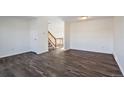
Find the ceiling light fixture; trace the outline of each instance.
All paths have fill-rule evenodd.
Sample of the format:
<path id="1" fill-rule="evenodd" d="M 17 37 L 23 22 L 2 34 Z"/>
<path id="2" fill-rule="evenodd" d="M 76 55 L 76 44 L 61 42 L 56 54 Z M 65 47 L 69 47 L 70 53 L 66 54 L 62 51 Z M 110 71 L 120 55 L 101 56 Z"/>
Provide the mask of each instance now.
<path id="1" fill-rule="evenodd" d="M 84 20 L 88 18 L 88 16 L 83 16 L 79 17 L 79 20 Z"/>

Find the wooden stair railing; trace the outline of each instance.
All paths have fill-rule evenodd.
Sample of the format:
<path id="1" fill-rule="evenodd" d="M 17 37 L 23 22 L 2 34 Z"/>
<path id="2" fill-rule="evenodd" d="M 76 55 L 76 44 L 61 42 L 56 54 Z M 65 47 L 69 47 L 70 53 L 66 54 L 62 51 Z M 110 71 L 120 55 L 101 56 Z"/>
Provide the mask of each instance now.
<path id="1" fill-rule="evenodd" d="M 50 44 L 55 48 L 59 47 L 63 47 L 63 38 L 55 38 L 48 30 L 48 39 Z"/>
<path id="2" fill-rule="evenodd" d="M 51 44 L 55 49 L 56 45 L 56 39 L 48 30 L 48 39 L 50 44 L 51 42 Z"/>

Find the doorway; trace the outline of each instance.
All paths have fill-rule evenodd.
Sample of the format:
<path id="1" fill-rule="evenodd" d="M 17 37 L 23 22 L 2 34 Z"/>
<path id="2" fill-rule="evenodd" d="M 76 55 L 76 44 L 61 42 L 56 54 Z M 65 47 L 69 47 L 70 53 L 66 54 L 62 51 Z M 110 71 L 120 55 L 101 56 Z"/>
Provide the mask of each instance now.
<path id="1" fill-rule="evenodd" d="M 64 45 L 64 21 L 57 17 L 50 17 L 48 21 L 48 47 L 49 51 L 57 49 L 63 49 Z"/>

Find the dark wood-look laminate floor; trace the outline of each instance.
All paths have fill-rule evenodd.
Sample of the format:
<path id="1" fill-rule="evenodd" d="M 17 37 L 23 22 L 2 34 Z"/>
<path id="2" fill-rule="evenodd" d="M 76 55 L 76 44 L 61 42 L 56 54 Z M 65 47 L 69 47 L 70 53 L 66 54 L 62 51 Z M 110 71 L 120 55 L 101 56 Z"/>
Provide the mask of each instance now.
<path id="1" fill-rule="evenodd" d="M 122 73 L 121 73 L 119 68 L 112 55 L 99 53 L 90 52 L 84 51 L 73 50 L 63 51 L 55 50 L 42 54 L 38 55 L 34 53 L 31 52 L 13 56 L 0 59 L 0 76 L 5 77 L 11 77 L 15 76 L 20 77 L 36 77 L 49 76 L 68 77 L 82 77 L 80 76 L 91 77 L 112 76 L 119 77 L 117 76 L 122 76 Z"/>

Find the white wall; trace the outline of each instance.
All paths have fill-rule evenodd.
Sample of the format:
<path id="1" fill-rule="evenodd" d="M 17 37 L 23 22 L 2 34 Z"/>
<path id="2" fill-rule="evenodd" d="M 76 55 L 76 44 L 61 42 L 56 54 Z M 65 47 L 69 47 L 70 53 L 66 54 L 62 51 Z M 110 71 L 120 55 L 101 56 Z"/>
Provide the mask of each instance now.
<path id="1" fill-rule="evenodd" d="M 123 73 L 124 76 L 124 17 L 114 17 L 114 56 L 117 62 L 120 67 L 120 68 Z"/>
<path id="2" fill-rule="evenodd" d="M 0 17 L 0 57 L 3 57 L 12 55 L 21 53 L 25 52 L 30 51 L 30 37 L 29 24 L 29 20 L 25 20 L 18 18 L 14 17 L 16 18 L 12 17 Z"/>
<path id="3" fill-rule="evenodd" d="M 31 37 L 30 36 L 31 42 L 30 40 L 31 46 L 31 50 L 37 53 L 38 54 L 48 51 L 48 22 L 47 17 L 39 17 L 37 18 L 36 18 L 32 20 L 31 21 L 31 25 L 30 29 L 31 33 L 30 35 Z"/>
<path id="4" fill-rule="evenodd" d="M 113 21 L 112 17 L 108 18 L 104 18 L 91 20 L 87 20 L 78 22 L 74 22 L 70 23 L 70 48 L 72 49 L 76 49 L 90 51 L 100 52 L 107 53 L 113 53 Z"/>
<path id="5" fill-rule="evenodd" d="M 64 36 L 64 21 L 57 19 L 59 20 L 49 20 L 48 29 L 56 38 L 63 38 Z"/>
<path id="6" fill-rule="evenodd" d="M 64 27 L 64 49 L 67 49 L 65 50 L 70 49 L 70 26 L 68 25 L 71 25 L 67 22 L 65 22 Z"/>
<path id="7" fill-rule="evenodd" d="M 37 53 L 39 54 L 48 51 L 48 21 L 46 17 L 37 17 L 33 18 L 29 17 L 0 17 L 0 57 L 4 57 L 9 56 L 26 52 L 32 51 Z"/>

